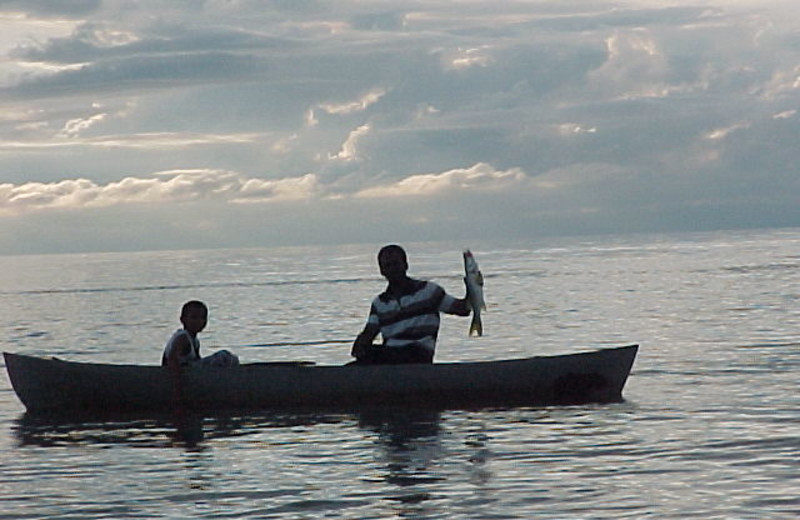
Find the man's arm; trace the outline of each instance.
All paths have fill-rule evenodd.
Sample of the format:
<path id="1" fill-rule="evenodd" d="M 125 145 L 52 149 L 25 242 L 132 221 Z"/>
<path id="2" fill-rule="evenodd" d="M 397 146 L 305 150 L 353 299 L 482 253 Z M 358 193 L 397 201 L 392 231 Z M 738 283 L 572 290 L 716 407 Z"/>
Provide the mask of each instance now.
<path id="1" fill-rule="evenodd" d="M 379 327 L 368 322 L 367 324 L 361 333 L 355 339 L 351 352 L 351 356 L 358 357 L 372 345 L 379 332 Z"/>
<path id="2" fill-rule="evenodd" d="M 462 299 L 458 299 L 446 293 L 445 292 L 439 306 L 439 310 L 444 313 L 462 316 L 469 316 L 472 310 L 471 305 L 466 297 Z"/>
<path id="3" fill-rule="evenodd" d="M 467 298 L 461 299 L 454 299 L 450 307 L 450 313 L 460 316 L 469 316 L 471 313 L 471 306 Z"/>

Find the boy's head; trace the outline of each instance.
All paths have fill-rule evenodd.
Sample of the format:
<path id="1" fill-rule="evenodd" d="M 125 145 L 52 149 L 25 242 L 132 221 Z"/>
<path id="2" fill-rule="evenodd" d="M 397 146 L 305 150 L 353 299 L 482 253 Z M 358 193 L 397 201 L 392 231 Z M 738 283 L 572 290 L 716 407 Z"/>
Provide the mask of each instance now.
<path id="1" fill-rule="evenodd" d="M 203 330 L 207 324 L 208 312 L 207 306 L 203 302 L 196 300 L 185 302 L 181 310 L 180 320 L 186 330 L 192 334 L 196 334 Z"/>

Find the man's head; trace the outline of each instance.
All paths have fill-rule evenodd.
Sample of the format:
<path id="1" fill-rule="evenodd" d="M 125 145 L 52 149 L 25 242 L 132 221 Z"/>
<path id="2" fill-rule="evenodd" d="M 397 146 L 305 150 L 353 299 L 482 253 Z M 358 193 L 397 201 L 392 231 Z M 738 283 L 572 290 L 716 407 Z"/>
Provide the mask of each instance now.
<path id="1" fill-rule="evenodd" d="M 405 252 L 401 246 L 392 244 L 382 247 L 378 254 L 378 262 L 381 274 L 390 282 L 401 280 L 406 277 L 406 273 L 408 268 L 407 257 Z"/>

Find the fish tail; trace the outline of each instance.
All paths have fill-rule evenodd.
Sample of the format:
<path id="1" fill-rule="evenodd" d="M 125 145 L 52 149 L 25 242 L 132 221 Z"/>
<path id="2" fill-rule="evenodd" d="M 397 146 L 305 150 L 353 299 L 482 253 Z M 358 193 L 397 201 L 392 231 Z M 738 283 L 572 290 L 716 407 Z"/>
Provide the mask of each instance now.
<path id="1" fill-rule="evenodd" d="M 477 336 L 482 336 L 483 332 L 482 323 L 480 317 L 476 314 L 474 314 L 470 327 L 468 336 L 472 336 L 473 332 L 477 332 Z"/>

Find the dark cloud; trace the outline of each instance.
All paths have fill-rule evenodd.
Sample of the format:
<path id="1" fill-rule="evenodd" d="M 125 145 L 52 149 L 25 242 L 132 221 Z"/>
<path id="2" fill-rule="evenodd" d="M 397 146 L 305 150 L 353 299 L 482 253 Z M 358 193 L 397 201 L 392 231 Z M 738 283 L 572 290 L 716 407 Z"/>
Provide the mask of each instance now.
<path id="1" fill-rule="evenodd" d="M 79 18 L 87 15 L 97 10 L 102 5 L 102 0 L 0 0 L 0 10 L 25 13 L 34 16 L 46 18 L 69 16 Z"/>
<path id="2" fill-rule="evenodd" d="M 189 31 L 184 27 L 173 26 L 159 29 L 158 34 L 146 35 L 138 35 L 134 41 L 111 44 L 105 40 L 102 27 L 92 24 L 84 24 L 68 37 L 50 39 L 42 45 L 21 47 L 12 52 L 12 56 L 22 60 L 38 62 L 40 61 L 60 64 L 83 63 L 100 60 L 123 59 L 134 57 L 179 55 L 190 53 L 279 50 L 288 51 L 297 46 L 297 42 L 286 38 L 270 37 L 241 30 L 213 28 Z"/>
<path id="3" fill-rule="evenodd" d="M 427 2 L 297 2 L 83 3 L 82 16 L 55 37 L 27 38 L 8 50 L 0 104 L 0 183 L 66 203 L 121 185 L 126 177 L 153 196 L 166 186 L 152 181 L 153 171 L 227 171 L 238 188 L 212 184 L 196 185 L 198 199 L 177 199 L 180 204 L 210 203 L 216 231 L 230 244 L 256 240 L 355 240 L 391 229 L 419 239 L 496 232 L 511 235 L 688 229 L 797 224 L 799 114 L 797 19 L 791 9 L 770 3 L 682 2 Z M 274 194 L 305 192 L 306 201 L 277 200 Z M 49 4 L 40 1 L 26 11 L 31 21 Z M 268 234 L 257 229 L 266 216 L 273 223 Z M 133 219 L 138 202 L 120 206 Z M 512 183 L 503 172 L 522 172 Z M 199 196 L 214 185 L 218 196 Z M 40 211 L 65 211 L 53 203 Z M 46 186 L 29 186 L 26 180 L 41 180 Z M 164 208 L 164 218 L 183 219 Z M 354 221 L 366 229 L 348 232 Z"/>
<path id="4" fill-rule="evenodd" d="M 196 84 L 221 82 L 246 81 L 258 76 L 267 66 L 252 56 L 242 56 L 216 52 L 184 53 L 165 56 L 136 57 L 119 60 L 96 62 L 50 75 L 29 79 L 14 87 L 3 89 L 8 97 L 30 99 L 79 95 L 83 96 L 102 94 L 118 95 L 144 89 L 169 89 L 180 85 L 189 86 Z"/>

